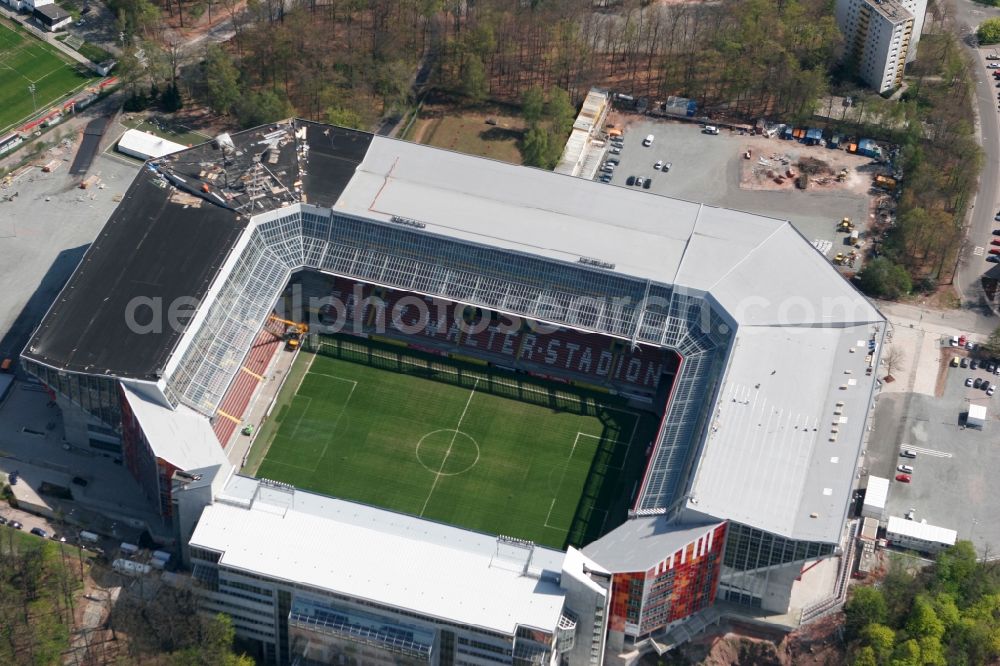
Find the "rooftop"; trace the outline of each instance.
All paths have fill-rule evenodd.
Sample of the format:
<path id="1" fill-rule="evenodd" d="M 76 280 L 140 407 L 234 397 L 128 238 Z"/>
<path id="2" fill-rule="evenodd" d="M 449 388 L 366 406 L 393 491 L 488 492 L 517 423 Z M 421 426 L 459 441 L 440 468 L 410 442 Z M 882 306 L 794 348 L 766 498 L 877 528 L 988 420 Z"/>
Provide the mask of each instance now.
<path id="1" fill-rule="evenodd" d="M 633 518 L 598 540 L 584 547 L 582 552 L 613 573 L 623 573 L 645 571 L 692 543 L 704 540 L 706 550 L 711 548 L 711 541 L 714 531 L 721 523 L 706 523 L 694 525 L 684 525 L 670 524 L 664 515 Z"/>
<path id="2" fill-rule="evenodd" d="M 269 578 L 307 585 L 438 618 L 512 635 L 519 624 L 554 631 L 563 608 L 564 594 L 557 582 L 565 553 L 535 546 L 532 551 L 500 538 L 363 505 L 296 490 L 278 489 L 245 477 L 234 477 L 214 504 L 206 507 L 191 539 L 191 545 L 223 552 L 219 565 L 252 572 Z M 392 566 L 385 565 L 390 553 Z"/>
<path id="3" fill-rule="evenodd" d="M 186 320 L 170 326 L 166 309 L 172 304 L 198 304 L 247 223 L 225 209 L 194 199 L 181 204 L 181 193 L 169 189 L 152 171 L 142 169 L 120 203 L 49 310 L 23 352 L 25 357 L 58 369 L 126 378 L 157 380 L 187 324 Z"/>

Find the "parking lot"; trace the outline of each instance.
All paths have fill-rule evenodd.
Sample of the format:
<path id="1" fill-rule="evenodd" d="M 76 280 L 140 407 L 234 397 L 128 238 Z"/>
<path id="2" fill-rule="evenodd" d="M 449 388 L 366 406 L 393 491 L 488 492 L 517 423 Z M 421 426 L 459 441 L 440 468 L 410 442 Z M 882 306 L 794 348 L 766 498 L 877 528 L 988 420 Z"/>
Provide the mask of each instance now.
<path id="1" fill-rule="evenodd" d="M 967 378 L 1000 381 L 1000 377 L 981 369 L 952 367 L 949 362 L 955 351 L 944 339 L 940 354 L 941 372 L 937 395 L 903 392 L 882 394 L 878 397 L 866 459 L 868 473 L 892 479 L 887 507 L 887 516 L 903 516 L 912 508 L 916 520 L 956 530 L 959 538 L 972 540 L 980 554 L 1000 555 L 1000 518 L 994 508 L 1000 504 L 1000 485 L 993 476 L 1000 467 L 1000 439 L 999 398 L 965 385 Z M 987 406 L 987 422 L 982 430 L 964 427 L 964 415 L 973 403 Z M 900 463 L 914 467 L 910 483 L 895 481 Z M 913 449 L 918 454 L 915 459 L 901 458 L 901 448 Z"/>
<path id="2" fill-rule="evenodd" d="M 717 135 L 706 134 L 695 124 L 633 116 L 622 116 L 624 123 L 623 149 L 620 155 L 606 155 L 619 159 L 610 184 L 625 187 L 627 178 L 633 176 L 653 179 L 647 192 L 789 220 L 809 240 L 830 240 L 829 257 L 844 248 L 844 235 L 836 233 L 835 224 L 845 216 L 864 225 L 869 219 L 869 199 L 868 195 L 842 189 L 823 189 L 767 191 L 740 188 L 741 166 L 749 137 L 723 130 Z M 775 138 L 752 137 L 754 141 L 775 151 L 787 151 L 792 148 L 822 158 L 834 152 L 820 147 L 808 147 Z M 658 159 L 672 164 L 668 173 L 653 168 Z M 642 146 L 643 140 L 649 133 L 656 137 L 651 147 Z M 621 127 L 623 120 L 616 119 L 615 125 Z M 859 163 L 867 160 L 858 157 Z"/>

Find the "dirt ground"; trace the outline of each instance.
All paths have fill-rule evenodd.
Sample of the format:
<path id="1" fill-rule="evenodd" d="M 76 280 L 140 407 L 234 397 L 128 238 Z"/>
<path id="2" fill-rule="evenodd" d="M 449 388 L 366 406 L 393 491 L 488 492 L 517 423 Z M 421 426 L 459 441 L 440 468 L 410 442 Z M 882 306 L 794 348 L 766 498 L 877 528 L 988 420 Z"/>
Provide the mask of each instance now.
<path id="1" fill-rule="evenodd" d="M 872 177 L 878 171 L 870 158 L 848 153 L 843 150 L 831 150 L 817 146 L 807 146 L 794 141 L 746 135 L 743 151 L 750 150 L 750 159 L 741 160 L 740 187 L 744 189 L 778 191 L 795 189 L 795 177 L 800 171 L 798 165 L 801 159 L 810 158 L 824 164 L 822 173 L 810 177 L 809 189 L 824 191 L 842 191 L 863 195 L 867 194 L 872 184 Z M 837 182 L 836 175 L 844 168 L 848 175 L 843 182 Z M 794 174 L 791 178 L 787 176 L 789 170 Z M 782 183 L 776 182 L 776 177 L 781 177 Z"/>
<path id="2" fill-rule="evenodd" d="M 420 116 L 403 138 L 414 142 L 499 160 L 514 164 L 522 164 L 523 160 L 518 145 L 526 128 L 523 119 L 500 107 L 489 107 L 473 110 L 457 110 L 453 106 L 437 105 L 425 105 Z M 488 119 L 496 124 L 487 124 Z"/>
<path id="3" fill-rule="evenodd" d="M 702 666 L 842 666 L 846 661 L 847 655 L 839 636 L 839 631 L 843 621 L 842 614 L 834 614 L 820 619 L 786 636 L 773 632 L 771 636 L 762 628 L 746 626 L 724 626 L 720 632 L 697 639 L 683 648 L 683 657 Z"/>

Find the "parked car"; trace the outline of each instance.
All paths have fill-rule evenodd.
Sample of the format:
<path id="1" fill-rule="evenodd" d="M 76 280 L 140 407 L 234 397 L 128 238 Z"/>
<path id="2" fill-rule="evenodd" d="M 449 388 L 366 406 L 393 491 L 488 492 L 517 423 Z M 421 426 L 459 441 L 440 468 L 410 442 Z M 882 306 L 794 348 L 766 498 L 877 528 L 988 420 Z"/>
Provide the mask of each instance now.
<path id="1" fill-rule="evenodd" d="M 990 361 L 986 367 L 987 367 L 987 371 L 991 373 L 995 372 L 997 368 L 997 363 Z"/>
<path id="2" fill-rule="evenodd" d="M 910 449 L 903 449 L 900 453 L 900 457 L 909 458 L 917 458 L 917 452 Z"/>
<path id="3" fill-rule="evenodd" d="M 905 519 L 910 520 L 912 520 L 911 521 L 915 519 L 915 509 L 911 508 L 904 514 Z"/>
<path id="4" fill-rule="evenodd" d="M 662 160 L 658 160 L 654 165 L 654 169 L 659 170 L 663 167 L 664 163 L 664 161 Z"/>
<path id="5" fill-rule="evenodd" d="M 86 487 L 88 485 L 88 481 L 82 477 L 78 476 L 74 476 L 71 481 L 73 484 L 78 485 L 82 487 Z"/>
<path id="6" fill-rule="evenodd" d="M 986 391 L 986 395 L 989 396 L 995 395 L 994 394 L 996 390 L 996 386 L 995 385 L 991 385 Z"/>
<path id="7" fill-rule="evenodd" d="M 968 367 L 968 359 L 964 357 L 963 356 L 960 360 L 960 365 L 963 369 Z"/>
<path id="8" fill-rule="evenodd" d="M 620 160 L 616 158 L 607 158 L 606 163 L 615 165 L 616 166 L 620 164 Z"/>
<path id="9" fill-rule="evenodd" d="M 652 134 L 648 134 L 643 141 L 643 145 L 647 147 L 650 147 L 653 143 L 656 137 Z"/>
<path id="10" fill-rule="evenodd" d="M 959 337 L 955 335 L 954 335 L 950 337 L 949 343 L 951 347 L 955 347 L 959 346 Z"/>
<path id="11" fill-rule="evenodd" d="M 669 172 L 672 167 L 672 162 L 668 162 L 662 167 L 662 171 L 667 172 Z"/>
<path id="12" fill-rule="evenodd" d="M 614 155 L 620 155 L 622 151 L 622 147 L 618 146 L 614 146 L 610 148 L 609 152 Z"/>
<path id="13" fill-rule="evenodd" d="M 636 177 L 635 184 L 635 186 L 643 186 L 645 180 L 641 177 Z"/>
<path id="14" fill-rule="evenodd" d="M 986 257 L 986 261 L 988 262 L 995 263 L 1000 263 L 1000 258 L 996 255 L 987 255 Z"/>
<path id="15" fill-rule="evenodd" d="M 603 174 L 599 177 L 600 182 L 606 183 L 610 183 L 613 177 L 609 174 Z"/>
<path id="16" fill-rule="evenodd" d="M 976 345 L 973 341 L 969 340 L 965 343 L 965 349 L 969 351 L 973 351 L 976 349 Z"/>
<path id="17" fill-rule="evenodd" d="M 703 133 L 711 135 L 719 135 L 719 128 L 713 125 L 708 125 L 703 129 Z"/>
<path id="18" fill-rule="evenodd" d="M 630 175 L 626 180 L 626 185 L 629 186 L 633 186 L 635 183 L 636 177 Z"/>
<path id="19" fill-rule="evenodd" d="M 0 526 L 5 525 L 6 525 L 8 521 L 7 520 L 5 517 L 1 516 L 0 517 Z"/>
<path id="20" fill-rule="evenodd" d="M 970 362 L 970 368 L 971 370 L 975 370 L 977 369 L 979 365 L 979 361 L 976 359 L 972 359 Z"/>
<path id="21" fill-rule="evenodd" d="M 994 229 L 992 232 L 992 234 L 996 236 L 1000 236 L 1000 229 Z"/>
<path id="22" fill-rule="evenodd" d="M 984 380 L 980 387 L 982 390 L 987 391 L 991 388 L 991 384 L 988 380 Z"/>
<path id="23" fill-rule="evenodd" d="M 913 467 L 909 465 L 901 464 L 897 466 L 897 470 L 902 473 L 911 474 L 913 473 Z"/>
<path id="24" fill-rule="evenodd" d="M 951 367 L 958 367 L 959 365 L 959 358 L 957 357 L 952 357 L 950 364 Z"/>
<path id="25" fill-rule="evenodd" d="M 40 528 L 36 527 L 30 530 L 30 533 L 34 535 L 39 536 L 46 539 L 48 535 L 46 531 Z"/>
<path id="26" fill-rule="evenodd" d="M 647 178 L 643 183 L 642 187 L 644 188 L 642 189 L 650 189 L 651 183 L 651 178 Z"/>
<path id="27" fill-rule="evenodd" d="M 895 480 L 905 483 L 911 483 L 911 476 L 907 474 L 901 474 L 903 473 L 895 475 Z"/>
<path id="28" fill-rule="evenodd" d="M 967 381 L 966 385 L 971 386 L 976 389 L 978 389 L 981 387 L 983 380 L 982 378 L 975 378 L 974 381 L 970 382 Z"/>
<path id="29" fill-rule="evenodd" d="M 989 249 L 989 254 L 1000 254 L 1000 248 L 994 247 Z"/>
<path id="30" fill-rule="evenodd" d="M 20 522 L 16 520 L 13 520 L 8 523 L 9 527 L 13 528 L 14 529 L 21 530 L 23 526 Z"/>

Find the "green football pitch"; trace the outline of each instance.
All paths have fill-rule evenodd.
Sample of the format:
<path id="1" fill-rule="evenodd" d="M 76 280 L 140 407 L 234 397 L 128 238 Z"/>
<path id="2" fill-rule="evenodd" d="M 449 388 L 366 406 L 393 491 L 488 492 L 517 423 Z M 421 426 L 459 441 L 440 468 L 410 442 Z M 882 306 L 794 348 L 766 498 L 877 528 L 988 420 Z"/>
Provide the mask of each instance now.
<path id="1" fill-rule="evenodd" d="M 322 342 L 322 353 L 301 352 L 276 402 L 273 418 L 261 429 L 253 449 L 264 457 L 256 475 L 307 489 L 481 531 L 512 536 L 555 547 L 587 543 L 624 521 L 630 498 L 641 477 L 645 450 L 657 427 L 656 415 L 632 409 L 607 394 L 583 392 L 571 387 L 390 346 L 336 339 Z"/>
<path id="2" fill-rule="evenodd" d="M 0 134 L 4 133 L 29 117 L 35 109 L 41 110 L 56 102 L 63 96 L 85 85 L 90 77 L 80 66 L 70 62 L 52 46 L 0 20 L 0 101 Z M 35 85 L 34 102 L 28 85 Z"/>

